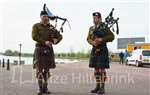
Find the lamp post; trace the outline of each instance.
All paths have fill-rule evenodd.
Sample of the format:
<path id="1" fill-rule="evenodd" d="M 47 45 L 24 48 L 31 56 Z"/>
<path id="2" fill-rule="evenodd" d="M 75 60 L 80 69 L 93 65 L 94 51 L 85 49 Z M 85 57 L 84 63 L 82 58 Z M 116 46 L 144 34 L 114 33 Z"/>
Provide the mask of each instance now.
<path id="1" fill-rule="evenodd" d="M 19 65 L 21 65 L 21 48 L 22 44 L 19 44 L 20 49 L 19 58 Z"/>

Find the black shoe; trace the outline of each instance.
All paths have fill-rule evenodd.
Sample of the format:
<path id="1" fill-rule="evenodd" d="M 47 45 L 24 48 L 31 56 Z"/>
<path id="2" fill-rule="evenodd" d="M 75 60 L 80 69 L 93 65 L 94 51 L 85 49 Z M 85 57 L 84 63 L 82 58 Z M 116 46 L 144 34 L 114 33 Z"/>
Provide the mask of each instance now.
<path id="1" fill-rule="evenodd" d="M 97 93 L 98 92 L 100 88 L 97 86 L 93 91 L 92 89 L 91 93 Z"/>
<path id="2" fill-rule="evenodd" d="M 45 94 L 51 94 L 51 92 L 47 90 L 49 89 L 47 88 L 46 86 L 43 90 Z"/>
<path id="3" fill-rule="evenodd" d="M 105 93 L 105 89 L 104 88 L 100 88 L 98 92 L 98 94 L 104 94 Z"/>
<path id="4" fill-rule="evenodd" d="M 42 88 L 41 87 L 37 93 L 37 95 L 42 95 L 44 93 Z"/>

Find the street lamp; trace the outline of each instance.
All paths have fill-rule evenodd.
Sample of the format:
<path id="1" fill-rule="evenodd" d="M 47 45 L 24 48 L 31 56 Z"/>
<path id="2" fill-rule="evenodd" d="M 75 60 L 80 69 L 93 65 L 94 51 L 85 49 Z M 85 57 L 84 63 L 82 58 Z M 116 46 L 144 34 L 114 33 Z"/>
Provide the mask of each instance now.
<path id="1" fill-rule="evenodd" d="M 19 63 L 21 66 L 21 48 L 22 44 L 19 44 L 20 49 L 19 58 Z"/>

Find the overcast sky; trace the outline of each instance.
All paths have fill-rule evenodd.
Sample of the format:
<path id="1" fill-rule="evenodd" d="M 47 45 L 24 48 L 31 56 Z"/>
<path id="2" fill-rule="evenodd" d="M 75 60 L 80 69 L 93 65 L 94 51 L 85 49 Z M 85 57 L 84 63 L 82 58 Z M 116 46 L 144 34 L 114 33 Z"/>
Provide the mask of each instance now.
<path id="1" fill-rule="evenodd" d="M 28 53 L 33 53 L 35 45 L 35 41 L 33 41 L 31 37 L 32 29 L 33 24 L 40 22 L 40 13 L 42 9 L 43 11 L 43 4 L 46 3 L 49 9 L 54 15 L 58 15 L 58 16 L 67 18 L 69 21 L 71 25 L 72 29 L 70 30 L 67 24 L 67 22 L 64 26 L 63 41 L 62 39 L 61 43 L 56 46 L 54 46 L 55 50 L 55 52 L 60 53 L 65 52 L 69 52 L 72 47 L 75 52 L 83 50 L 86 51 L 92 47 L 87 43 L 87 41 L 86 40 L 89 28 L 89 27 L 93 25 L 92 14 L 92 13 L 97 11 L 101 12 L 103 21 L 110 12 L 112 8 L 115 8 L 114 12 L 114 16 L 115 18 L 119 17 L 119 24 L 120 34 L 118 35 L 115 34 L 115 40 L 111 43 L 108 44 L 108 47 L 111 51 L 116 52 L 117 50 L 117 38 L 140 37 L 145 37 L 146 39 L 146 43 L 150 42 L 149 37 L 150 39 L 149 26 L 149 2 L 146 0 L 131 0 L 133 1 L 128 0 L 124 1 L 120 0 L 121 1 L 116 1 L 111 0 L 111 2 L 107 0 L 103 1 L 97 0 L 99 1 L 85 0 L 71 1 L 70 0 L 66 1 L 67 0 L 53 1 L 54 0 L 48 2 L 43 0 L 42 1 L 34 0 L 28 0 L 30 1 L 24 0 L 2 0 L 1 2 L 0 19 L 1 17 L 0 24 L 0 40 L 1 44 L 0 48 L 3 53 L 6 49 L 19 50 L 19 45 L 21 42 L 22 46 L 22 51 Z"/>

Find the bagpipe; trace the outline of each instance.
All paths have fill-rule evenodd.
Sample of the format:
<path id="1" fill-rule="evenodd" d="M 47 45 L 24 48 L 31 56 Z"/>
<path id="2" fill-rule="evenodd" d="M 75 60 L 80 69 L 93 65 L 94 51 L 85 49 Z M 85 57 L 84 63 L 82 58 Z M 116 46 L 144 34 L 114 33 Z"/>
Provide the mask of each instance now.
<path id="1" fill-rule="evenodd" d="M 59 32 L 62 32 L 63 34 L 63 27 L 65 23 L 66 22 L 67 22 L 70 29 L 71 29 L 71 27 L 69 21 L 65 18 L 64 18 L 57 16 L 53 15 L 50 11 L 46 5 L 45 3 L 43 6 L 43 11 L 46 11 L 48 14 L 49 19 L 54 21 L 55 19 L 55 28 L 57 28 L 57 23 L 58 19 L 63 21 L 63 22 L 60 27 Z"/>
<path id="2" fill-rule="evenodd" d="M 105 19 L 105 22 L 102 23 L 105 24 L 108 28 L 109 29 L 113 31 L 114 32 L 115 32 L 114 27 L 115 24 L 116 26 L 116 33 L 118 36 L 119 32 L 119 27 L 118 22 L 119 18 L 114 19 L 113 14 L 114 8 L 112 8 L 111 12 L 109 14 Z M 102 26 L 102 28 L 100 29 L 95 28 L 94 31 L 94 33 L 93 33 L 96 38 L 103 38 L 105 35 L 105 30 L 106 28 Z M 98 51 L 99 51 L 102 46 L 106 46 L 106 44 L 102 44 L 101 46 L 101 44 L 97 46 L 93 46 L 97 52 Z"/>
<path id="3" fill-rule="evenodd" d="M 98 38 L 100 38 L 104 37 L 105 31 L 104 33 L 105 27 L 103 27 L 104 25 L 105 24 L 108 28 L 114 32 L 115 32 L 113 25 L 117 24 L 116 25 L 116 34 L 119 34 L 119 29 L 118 22 L 119 18 L 115 19 L 114 19 L 113 15 L 114 7 L 109 14 L 105 19 L 105 22 L 101 23 L 103 24 L 101 29 L 96 29 L 95 27 L 94 31 L 94 35 Z"/>
<path id="4" fill-rule="evenodd" d="M 109 14 L 105 19 L 105 25 L 106 23 L 109 29 L 112 29 L 113 32 L 115 32 L 113 25 L 117 24 L 116 25 L 116 34 L 119 34 L 119 27 L 118 22 L 119 18 L 114 19 L 113 14 L 114 8 L 112 8 L 111 12 Z"/>

